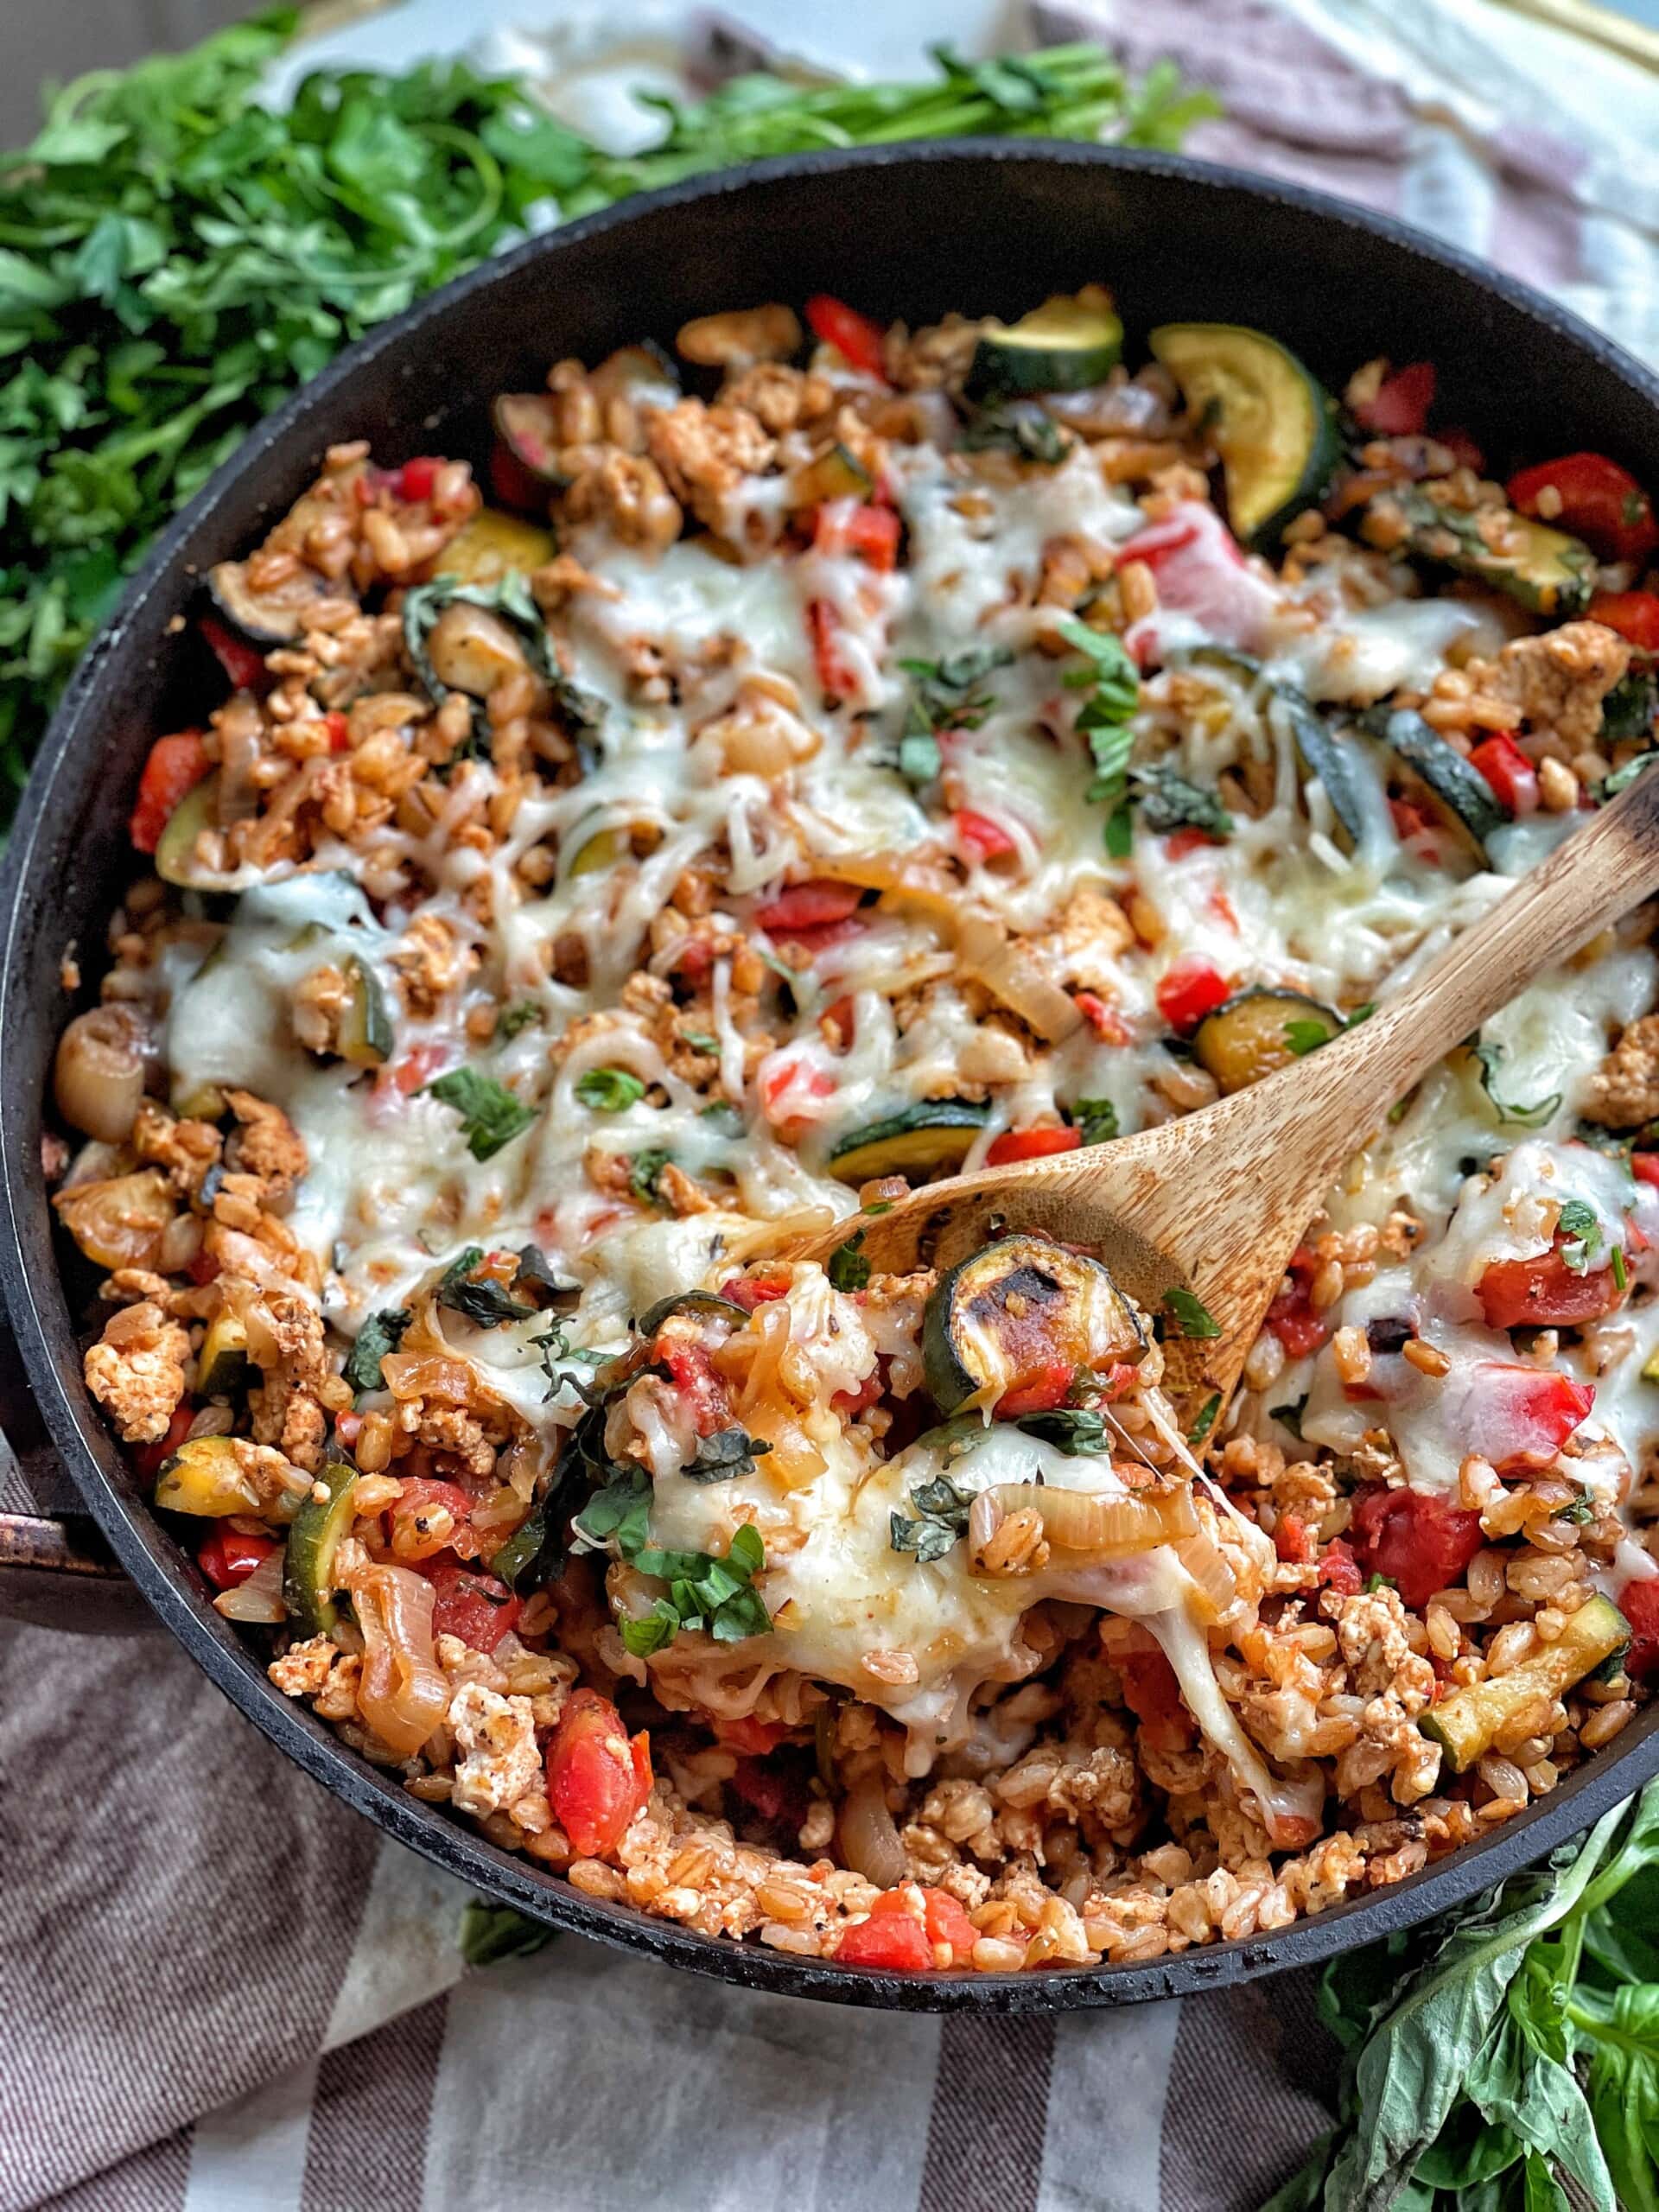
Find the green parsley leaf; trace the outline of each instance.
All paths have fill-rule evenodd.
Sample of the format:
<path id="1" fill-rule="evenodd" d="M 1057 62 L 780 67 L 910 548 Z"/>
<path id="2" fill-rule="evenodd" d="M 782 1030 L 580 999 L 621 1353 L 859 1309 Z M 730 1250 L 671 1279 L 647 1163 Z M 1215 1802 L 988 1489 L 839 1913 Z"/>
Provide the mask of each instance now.
<path id="1" fill-rule="evenodd" d="M 435 1294 L 437 1304 L 459 1313 L 479 1326 L 486 1329 L 534 1317 L 538 1310 L 532 1305 L 515 1300 L 501 1284 L 488 1275 L 474 1279 L 474 1273 L 486 1258 L 482 1248 L 474 1246 L 467 1248 L 450 1265 L 441 1279 Z"/>
<path id="2" fill-rule="evenodd" d="M 1115 1139 L 1120 1133 L 1119 1117 L 1115 1101 L 1104 1098 L 1077 1100 L 1071 1109 L 1074 1122 L 1079 1130 L 1083 1146 L 1086 1147 Z"/>
<path id="3" fill-rule="evenodd" d="M 871 1274 L 871 1264 L 860 1249 L 864 1241 L 865 1232 L 861 1228 L 849 1240 L 837 1248 L 827 1262 L 826 1273 L 832 1287 L 840 1292 L 851 1293 L 866 1287 Z"/>
<path id="4" fill-rule="evenodd" d="M 450 1071 L 424 1086 L 426 1092 L 454 1109 L 461 1117 L 465 1139 L 474 1158 L 483 1162 L 532 1127 L 537 1114 L 496 1080 L 465 1065 Z"/>
<path id="5" fill-rule="evenodd" d="M 1183 1287 L 1176 1287 L 1166 1292 L 1163 1300 L 1184 1337 L 1193 1339 L 1218 1338 L 1222 1333 L 1220 1326 L 1194 1294 Z"/>
<path id="6" fill-rule="evenodd" d="M 588 1069 L 575 1081 L 575 1095 L 582 1103 L 598 1111 L 614 1113 L 624 1111 L 644 1096 L 646 1086 L 644 1081 L 629 1071 L 610 1065 Z"/>
<path id="7" fill-rule="evenodd" d="M 630 1192 L 635 1198 L 645 1203 L 662 1205 L 659 1185 L 663 1170 L 671 1162 L 672 1155 L 668 1150 L 659 1147 L 647 1147 L 632 1155 L 629 1179 Z"/>
<path id="8" fill-rule="evenodd" d="M 1500 1123 L 1535 1128 L 1548 1123 L 1562 1103 L 1562 1094 L 1559 1091 L 1529 1105 L 1503 1101 L 1497 1089 L 1497 1077 L 1505 1051 L 1498 1043 L 1483 1043 L 1477 1037 L 1467 1047 L 1478 1065 L 1481 1084 Z"/>
<path id="9" fill-rule="evenodd" d="M 382 1360 L 397 1349 L 413 1317 L 410 1309 L 383 1309 L 369 1316 L 360 1328 L 342 1369 L 343 1378 L 359 1396 L 383 1388 Z"/>

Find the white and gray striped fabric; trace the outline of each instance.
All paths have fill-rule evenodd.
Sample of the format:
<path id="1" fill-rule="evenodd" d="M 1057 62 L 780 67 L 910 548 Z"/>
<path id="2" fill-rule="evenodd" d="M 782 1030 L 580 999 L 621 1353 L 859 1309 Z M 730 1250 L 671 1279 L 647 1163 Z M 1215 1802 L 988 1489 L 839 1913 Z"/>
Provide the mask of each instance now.
<path id="1" fill-rule="evenodd" d="M 364 1825 L 276 1757 L 166 1640 L 85 1641 L 0 1625 L 0 2212 L 493 2212 L 520 2203 L 587 2212 L 1249 2212 L 1294 2166 L 1326 2121 L 1336 2061 L 1303 1978 L 1116 2014 L 938 2022 L 750 1995 L 565 1938 L 531 1960 L 465 1974 L 455 1942 L 465 1892 Z M 1195 149 L 1387 207 L 1542 285 L 1651 359 L 1659 345 L 1659 81 L 1474 0 L 1032 0 L 1027 27 L 1042 38 L 1102 35 L 1138 67 L 1169 54 L 1228 103 Z M 903 67 L 929 35 L 970 33 L 987 10 L 936 0 L 889 0 L 877 28 L 839 0 L 752 0 L 724 18 L 833 64 Z M 444 32 L 455 49 L 486 20 L 519 57 L 559 51 L 555 23 L 576 0 L 522 0 L 522 35 L 480 1 L 445 0 Z M 434 0 L 411 4 L 313 48 L 394 59 L 400 22 L 429 24 Z M 674 30 L 686 10 L 616 0 L 614 28 Z"/>

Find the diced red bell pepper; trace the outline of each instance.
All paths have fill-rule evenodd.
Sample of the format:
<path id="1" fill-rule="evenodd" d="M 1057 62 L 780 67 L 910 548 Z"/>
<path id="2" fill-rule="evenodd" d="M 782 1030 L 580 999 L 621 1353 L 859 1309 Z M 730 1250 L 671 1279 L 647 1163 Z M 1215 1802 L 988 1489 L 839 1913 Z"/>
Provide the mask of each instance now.
<path id="1" fill-rule="evenodd" d="M 1422 803 L 1407 798 L 1395 796 L 1389 798 L 1389 803 L 1392 823 L 1398 838 L 1406 844 L 1420 839 L 1431 845 L 1437 825 L 1431 812 Z"/>
<path id="2" fill-rule="evenodd" d="M 885 382 L 884 362 L 884 332 L 879 325 L 830 295 L 814 295 L 806 301 L 804 312 L 809 327 L 818 340 L 837 350 L 851 367 Z"/>
<path id="3" fill-rule="evenodd" d="M 1537 770 L 1509 733 L 1497 733 L 1478 743 L 1470 753 L 1470 762 L 1486 781 L 1503 806 L 1513 817 L 1520 818 L 1535 812 L 1541 801 Z"/>
<path id="4" fill-rule="evenodd" d="M 164 1436 L 157 1441 L 136 1447 L 131 1455 L 136 1471 L 147 1482 L 154 1480 L 164 1461 L 179 1450 L 188 1437 L 195 1410 L 188 1404 L 181 1404 L 173 1413 Z"/>
<path id="5" fill-rule="evenodd" d="M 522 1609 L 521 1600 L 498 1578 L 457 1566 L 447 1566 L 429 1576 L 435 1595 L 433 1618 L 433 1633 L 454 1635 L 474 1649 L 491 1654 L 515 1624 Z"/>
<path id="6" fill-rule="evenodd" d="M 448 1056 L 448 1048 L 436 1043 L 424 1043 L 412 1047 L 410 1052 L 381 1072 L 390 1086 L 405 1096 L 411 1096 L 422 1090 L 432 1077 L 442 1069 Z M 377 1076 L 378 1086 L 382 1078 Z"/>
<path id="7" fill-rule="evenodd" d="M 1616 1601 L 1632 1630 L 1631 1644 L 1624 1662 L 1624 1671 L 1634 1679 L 1644 1679 L 1659 1671 L 1659 1576 L 1626 1580 Z"/>
<path id="8" fill-rule="evenodd" d="M 219 1590 L 224 1591 L 246 1581 L 263 1563 L 283 1548 L 278 1541 L 268 1537 L 242 1533 L 221 1525 L 215 1529 L 197 1553 L 198 1562 L 209 1581 Z"/>
<path id="9" fill-rule="evenodd" d="M 985 1154 L 986 1165 L 994 1166 L 1071 1151 L 1081 1147 L 1081 1133 L 1076 1127 L 1048 1127 L 1002 1132 L 993 1142 Z"/>
<path id="10" fill-rule="evenodd" d="M 1641 589 L 1618 593 L 1597 592 L 1592 598 L 1587 611 L 1587 617 L 1616 631 L 1641 652 L 1659 653 L 1659 594 Z"/>
<path id="11" fill-rule="evenodd" d="M 550 486 L 522 462 L 503 442 L 498 441 L 492 449 L 488 462 L 488 478 L 493 496 L 499 504 L 525 513 L 546 512 Z"/>
<path id="12" fill-rule="evenodd" d="M 760 1080 L 760 1103 L 768 1121 L 785 1135 L 808 1127 L 814 1117 L 810 1111 L 792 1110 L 810 1107 L 810 1102 L 831 1097 L 836 1086 L 834 1077 L 827 1071 L 796 1058 L 785 1059 Z"/>
<path id="13" fill-rule="evenodd" d="M 234 689 L 262 691 L 270 687 L 270 678 L 265 665 L 264 649 L 240 637 L 213 614 L 203 614 L 198 620 L 198 629 Z"/>
<path id="14" fill-rule="evenodd" d="M 722 1283 L 719 1295 L 752 1313 L 758 1306 L 786 1296 L 791 1279 L 785 1274 L 777 1275 L 735 1276 Z"/>
<path id="15" fill-rule="evenodd" d="M 864 893 L 858 885 L 826 879 L 805 881 L 792 886 L 754 910 L 753 921 L 772 935 L 779 936 L 804 928 L 812 929 L 846 919 L 857 911 Z"/>
<path id="16" fill-rule="evenodd" d="M 130 821 L 130 836 L 136 850 L 154 854 L 170 815 L 187 795 L 208 773 L 210 766 L 201 731 L 189 730 L 162 737 L 151 747 L 141 775 L 137 800 Z"/>
<path id="17" fill-rule="evenodd" d="M 1075 1369 L 1071 1362 L 1047 1362 L 1026 1375 L 997 1401 L 993 1409 L 995 1417 L 1011 1420 L 1030 1414 L 1053 1410 L 1065 1403 L 1071 1387 Z"/>
<path id="18" fill-rule="evenodd" d="M 342 753 L 350 748 L 349 726 L 346 715 L 340 710 L 330 710 L 323 718 L 327 730 L 330 753 L 336 754 Z"/>
<path id="19" fill-rule="evenodd" d="M 1189 1034 L 1206 1015 L 1224 1002 L 1231 992 L 1228 982 L 1212 964 L 1201 959 L 1188 958 L 1177 961 L 1156 987 L 1156 1002 L 1163 1018 L 1178 1034 Z"/>
<path id="20" fill-rule="evenodd" d="M 677 1339 L 659 1340 L 652 1356 L 668 1366 L 671 1377 L 690 1412 L 698 1435 L 706 1437 L 729 1425 L 730 1409 L 723 1388 L 713 1370 L 709 1353 L 702 1346 Z"/>
<path id="21" fill-rule="evenodd" d="M 896 566 L 901 529 L 900 518 L 893 507 L 845 500 L 827 502 L 817 510 L 814 535 L 814 550 L 830 556 L 854 553 L 880 574 L 891 572 Z"/>
<path id="22" fill-rule="evenodd" d="M 843 655 L 841 643 L 843 630 L 836 610 L 827 601 L 810 601 L 806 610 L 818 681 L 827 700 L 842 702 L 854 697 L 858 689 L 857 673 Z"/>
<path id="23" fill-rule="evenodd" d="M 752 1758 L 763 1758 L 775 1749 L 791 1732 L 790 1724 L 781 1721 L 763 1721 L 751 1715 L 715 1719 L 711 1726 L 719 1744 Z"/>
<path id="24" fill-rule="evenodd" d="M 549 1794 L 554 1814 L 579 1856 L 602 1857 L 612 1852 L 649 1796 L 652 1779 L 648 1732 L 641 1732 L 629 1741 L 614 1704 L 592 1690 L 578 1689 L 567 1700 L 546 1754 Z"/>
<path id="25" fill-rule="evenodd" d="M 1355 418 L 1366 429 L 1380 435 L 1416 435 L 1424 432 L 1435 396 L 1436 373 L 1433 362 L 1423 361 L 1403 365 L 1383 378 L 1372 399 L 1353 409 Z"/>
<path id="26" fill-rule="evenodd" d="M 1102 1041 L 1121 1046 L 1131 1043 L 1133 1033 L 1121 1014 L 1096 994 L 1086 990 L 1075 993 L 1075 1003 L 1079 1012 Z"/>
<path id="27" fill-rule="evenodd" d="M 421 502 L 431 498 L 439 472 L 447 464 L 440 458 L 422 456 L 407 461 L 397 474 L 395 487 L 399 497 L 410 502 Z"/>
<path id="28" fill-rule="evenodd" d="M 1358 1492 L 1351 1521 L 1355 1549 L 1365 1571 L 1381 1574 L 1395 1584 L 1406 1605 L 1420 1611 L 1439 1590 L 1454 1586 L 1484 1541 L 1478 1513 L 1456 1507 L 1429 1493 L 1374 1484 Z"/>
<path id="29" fill-rule="evenodd" d="M 1645 1153 L 1638 1152 L 1632 1154 L 1630 1161 L 1631 1171 L 1636 1179 L 1650 1187 L 1659 1188 L 1659 1153 Z"/>
<path id="30" fill-rule="evenodd" d="M 1187 824 L 1166 838 L 1165 845 L 1166 857 L 1172 861 L 1177 861 L 1201 849 L 1213 846 L 1220 842 L 1210 832 L 1196 825 Z"/>
<path id="31" fill-rule="evenodd" d="M 1569 1268 L 1559 1248 L 1530 1258 L 1500 1261 L 1487 1266 L 1476 1288 L 1486 1325 L 1495 1329 L 1579 1325 L 1601 1318 L 1618 1306 L 1624 1297 L 1611 1264 L 1579 1273 Z"/>
<path id="32" fill-rule="evenodd" d="M 1304 1357 L 1325 1344 L 1332 1332 L 1332 1325 L 1325 1313 L 1314 1310 L 1311 1299 L 1311 1286 L 1320 1263 L 1306 1246 L 1294 1252 L 1286 1271 L 1291 1278 L 1291 1288 L 1279 1292 L 1268 1307 L 1265 1324 L 1277 1337 L 1291 1358 Z"/>
<path id="33" fill-rule="evenodd" d="M 1363 1586 L 1363 1575 L 1351 1546 L 1342 1539 L 1335 1539 L 1327 1546 L 1319 1561 L 1318 1577 L 1320 1584 L 1342 1595 L 1357 1594 Z"/>
<path id="34" fill-rule="evenodd" d="M 1592 1409 L 1595 1386 L 1575 1382 L 1564 1372 L 1514 1363 L 1484 1361 L 1465 1370 L 1459 1385 L 1461 1401 L 1458 1418 L 1472 1446 L 1492 1462 L 1500 1473 L 1520 1471 L 1550 1460 Z"/>
<path id="35" fill-rule="evenodd" d="M 974 810 L 958 809 L 953 813 L 952 821 L 957 837 L 980 860 L 988 860 L 1014 852 L 1017 849 L 1014 838 L 993 819 Z"/>
<path id="36" fill-rule="evenodd" d="M 1545 520 L 1584 539 L 1604 561 L 1638 562 L 1659 546 L 1659 528 L 1648 495 L 1632 474 L 1604 454 L 1580 451 L 1530 467 L 1512 476 L 1506 489 L 1511 505 L 1524 516 L 1538 517 L 1541 494 L 1550 489 L 1559 495 L 1560 505 Z"/>

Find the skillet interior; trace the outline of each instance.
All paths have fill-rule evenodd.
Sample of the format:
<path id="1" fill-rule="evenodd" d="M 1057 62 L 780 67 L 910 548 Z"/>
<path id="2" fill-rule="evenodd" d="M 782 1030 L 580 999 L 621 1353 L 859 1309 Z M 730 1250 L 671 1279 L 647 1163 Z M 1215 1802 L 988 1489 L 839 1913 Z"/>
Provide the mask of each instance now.
<path id="1" fill-rule="evenodd" d="M 238 1706 L 307 1771 L 391 1833 L 496 1897 L 545 1921 L 754 1988 L 902 2009 L 1016 2012 L 1129 2002 L 1227 1984 L 1332 1955 L 1457 1904 L 1580 1829 L 1659 1769 L 1659 1703 L 1549 1796 L 1441 1865 L 1265 1939 L 1209 1947 L 1149 1965 L 912 1979 L 791 1960 L 597 1903 L 410 1796 L 276 1689 L 158 1524 L 86 1393 L 39 1167 L 41 1110 L 57 1034 L 73 1010 L 58 976 L 70 939 L 94 952 L 128 868 L 125 819 L 148 740 L 200 716 L 219 691 L 205 651 L 167 626 L 192 607 L 200 571 L 253 543 L 309 481 L 328 442 L 366 435 L 383 461 L 433 450 L 485 461 L 490 394 L 539 384 L 550 362 L 652 335 L 665 343 L 692 313 L 830 289 L 882 317 L 1021 311 L 1048 292 L 1095 279 L 1113 286 L 1131 339 L 1164 319 L 1240 321 L 1267 328 L 1337 381 L 1370 354 L 1436 359 L 1448 416 L 1465 422 L 1496 461 L 1592 445 L 1659 481 L 1659 384 L 1616 348 L 1545 302 L 1397 226 L 1319 196 L 1175 158 L 1055 145 L 962 143 L 792 158 L 645 199 L 524 247 L 372 334 L 258 430 L 167 534 L 78 673 L 48 736 L 1 877 L 0 1280 L 23 1385 L 122 1563 L 165 1624 Z"/>

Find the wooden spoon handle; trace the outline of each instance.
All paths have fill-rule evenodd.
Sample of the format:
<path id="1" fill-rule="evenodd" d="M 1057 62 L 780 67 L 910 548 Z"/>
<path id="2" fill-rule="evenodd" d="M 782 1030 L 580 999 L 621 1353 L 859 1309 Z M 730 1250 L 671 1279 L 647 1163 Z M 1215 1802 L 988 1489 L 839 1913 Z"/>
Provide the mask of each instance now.
<path id="1" fill-rule="evenodd" d="M 1320 1090 L 1327 1112 L 1339 1102 L 1357 1128 L 1370 1126 L 1436 1062 L 1550 967 L 1569 956 L 1659 887 L 1659 774 L 1645 775 L 1584 827 L 1574 831 L 1482 918 L 1452 941 L 1412 988 L 1385 1001 L 1358 1030 L 1319 1057 Z"/>

